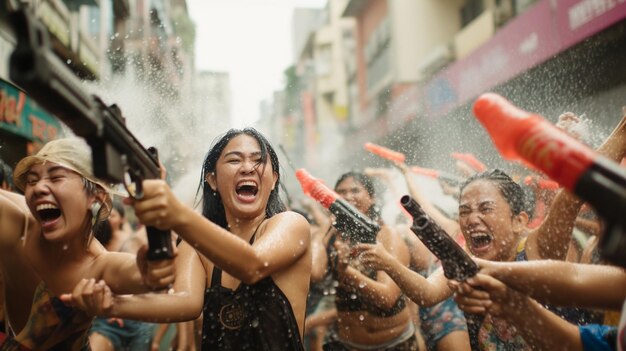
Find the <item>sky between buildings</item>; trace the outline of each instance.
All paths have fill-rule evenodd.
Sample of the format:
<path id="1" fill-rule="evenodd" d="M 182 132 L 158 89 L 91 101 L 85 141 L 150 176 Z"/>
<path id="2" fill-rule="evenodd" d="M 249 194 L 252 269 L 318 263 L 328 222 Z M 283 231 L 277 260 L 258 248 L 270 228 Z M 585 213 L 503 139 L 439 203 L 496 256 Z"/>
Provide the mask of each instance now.
<path id="1" fill-rule="evenodd" d="M 283 72 L 292 62 L 292 44 L 291 21 L 294 7 L 322 8 L 326 4 L 326 0 L 187 0 L 189 13 L 196 26 L 195 61 L 197 70 L 225 71 L 230 73 L 232 96 L 232 109 L 233 127 L 241 127 L 252 125 L 259 117 L 259 102 L 271 96 L 272 92 L 284 88 Z"/>

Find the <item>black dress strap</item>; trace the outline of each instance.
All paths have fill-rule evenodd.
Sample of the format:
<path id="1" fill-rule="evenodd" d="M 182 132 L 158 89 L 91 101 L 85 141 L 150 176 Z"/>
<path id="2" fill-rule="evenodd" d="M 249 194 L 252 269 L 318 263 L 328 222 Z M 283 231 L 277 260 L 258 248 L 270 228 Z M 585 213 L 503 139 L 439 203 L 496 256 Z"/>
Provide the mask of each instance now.
<path id="1" fill-rule="evenodd" d="M 221 285 L 222 270 L 218 267 L 215 264 L 212 273 L 211 284 L 211 288 L 218 286 L 222 286 Z M 265 220 L 267 218 L 264 218 L 259 224 L 256 228 L 249 242 L 251 246 L 254 243 L 257 232 L 261 225 Z"/>

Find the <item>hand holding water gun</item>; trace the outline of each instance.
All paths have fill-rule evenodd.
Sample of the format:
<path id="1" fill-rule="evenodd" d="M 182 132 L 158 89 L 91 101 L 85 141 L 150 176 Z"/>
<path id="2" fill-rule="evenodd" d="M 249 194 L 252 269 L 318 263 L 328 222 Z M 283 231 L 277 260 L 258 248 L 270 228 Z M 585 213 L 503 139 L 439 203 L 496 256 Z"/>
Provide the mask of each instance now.
<path id="1" fill-rule="evenodd" d="M 606 230 L 600 242 L 601 253 L 607 259 L 626 268 L 626 215 L 626 172 L 614 162 L 598 153 L 550 123 L 542 116 L 519 109 L 501 96 L 493 93 L 488 93 L 480 96 L 476 101 L 473 108 L 474 114 L 489 133 L 496 147 L 505 159 L 519 160 L 538 169 L 592 205 L 606 222 Z"/>
<path id="2" fill-rule="evenodd" d="M 352 242 L 375 243 L 377 234 L 380 230 L 380 226 L 347 202 L 341 198 L 338 194 L 323 184 L 321 180 L 314 177 L 304 169 L 297 169 L 296 176 L 301 185 L 304 193 L 315 200 L 335 215 L 335 222 L 331 225 L 341 233 L 344 238 Z"/>

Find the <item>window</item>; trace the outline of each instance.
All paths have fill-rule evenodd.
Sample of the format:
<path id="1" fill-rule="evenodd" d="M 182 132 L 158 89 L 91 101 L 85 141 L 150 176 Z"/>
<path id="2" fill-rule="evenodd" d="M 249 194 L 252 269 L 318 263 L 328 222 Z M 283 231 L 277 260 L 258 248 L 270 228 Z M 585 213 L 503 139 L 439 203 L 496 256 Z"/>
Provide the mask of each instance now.
<path id="1" fill-rule="evenodd" d="M 315 66 L 316 74 L 319 76 L 323 75 L 327 75 L 331 73 L 332 55 L 332 46 L 329 44 L 325 44 L 318 47 L 315 56 Z"/>
<path id="2" fill-rule="evenodd" d="M 389 44 L 391 39 L 390 21 L 386 17 L 372 33 L 365 45 L 364 54 L 367 64 L 367 87 L 369 91 L 376 86 L 380 80 L 384 78 L 391 69 Z"/>
<path id="3" fill-rule="evenodd" d="M 481 14 L 484 8 L 483 0 L 467 0 L 461 9 L 461 27 L 464 27 Z"/>

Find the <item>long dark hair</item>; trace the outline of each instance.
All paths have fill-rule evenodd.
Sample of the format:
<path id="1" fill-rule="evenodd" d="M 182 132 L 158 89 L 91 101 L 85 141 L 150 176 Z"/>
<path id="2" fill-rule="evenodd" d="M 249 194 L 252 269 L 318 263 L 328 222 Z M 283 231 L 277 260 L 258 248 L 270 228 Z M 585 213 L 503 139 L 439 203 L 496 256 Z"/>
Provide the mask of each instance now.
<path id="1" fill-rule="evenodd" d="M 373 220 L 377 221 L 382 223 L 381 213 L 380 209 L 377 205 L 378 202 L 376 190 L 376 186 L 374 180 L 369 176 L 363 173 L 355 171 L 351 171 L 341 175 L 337 181 L 334 189 L 336 190 L 339 184 L 349 178 L 353 178 L 354 179 L 365 188 L 370 197 L 374 200 L 374 204 L 368 209 L 366 215 Z"/>
<path id="2" fill-rule="evenodd" d="M 277 213 L 284 212 L 286 208 L 279 195 L 280 183 L 280 167 L 278 157 L 275 151 L 267 139 L 260 133 L 256 129 L 248 127 L 243 129 L 230 129 L 215 141 L 205 157 L 201 173 L 201 181 L 198 191 L 202 190 L 202 212 L 203 216 L 224 228 L 228 228 L 224 207 L 219 194 L 211 188 L 206 180 L 207 175 L 215 172 L 216 168 L 216 164 L 224 149 L 231 140 L 236 137 L 243 134 L 250 136 L 257 140 L 260 146 L 261 156 L 258 164 L 264 164 L 269 156 L 272 167 L 272 171 L 277 174 L 277 182 L 269 197 L 265 212 L 267 218 L 271 217 Z"/>

